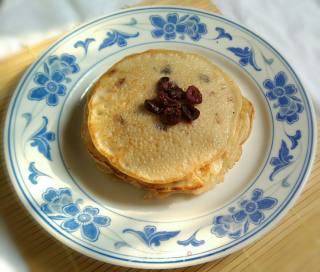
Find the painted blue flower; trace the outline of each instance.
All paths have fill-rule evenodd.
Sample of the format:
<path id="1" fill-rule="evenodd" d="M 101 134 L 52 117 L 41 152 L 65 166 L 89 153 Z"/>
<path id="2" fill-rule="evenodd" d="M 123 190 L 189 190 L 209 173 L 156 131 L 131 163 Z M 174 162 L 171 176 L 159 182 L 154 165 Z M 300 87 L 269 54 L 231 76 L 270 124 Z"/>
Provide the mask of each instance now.
<path id="1" fill-rule="evenodd" d="M 186 22 L 187 30 L 186 28 L 186 33 L 192 40 L 197 41 L 201 39 L 201 35 L 203 35 L 207 33 L 207 29 L 205 24 L 200 22 L 200 18 L 198 16 L 194 15 L 190 17 L 189 17 L 187 21 Z"/>
<path id="2" fill-rule="evenodd" d="M 48 58 L 48 62 L 50 66 L 59 70 L 65 74 L 66 75 L 67 75 L 71 73 L 76 73 L 80 71 L 80 67 L 79 66 L 76 62 L 76 57 L 72 55 L 66 53 L 64 54 L 63 54 L 59 57 L 55 55 L 51 56 Z"/>
<path id="3" fill-rule="evenodd" d="M 222 237 L 229 233 L 231 229 L 231 225 L 233 222 L 232 218 L 230 217 L 220 215 L 213 218 L 213 226 L 211 230 L 211 232 L 215 234 L 218 237 Z"/>
<path id="4" fill-rule="evenodd" d="M 60 83 L 65 79 L 65 74 L 58 70 L 56 70 L 49 75 L 44 73 L 37 73 L 34 78 L 35 84 L 36 82 L 39 86 L 30 90 L 28 97 L 30 100 L 34 100 L 39 101 L 45 99 L 46 99 L 46 103 L 50 106 L 56 106 L 58 103 L 58 96 L 64 96 L 66 93 L 66 86 Z"/>
<path id="5" fill-rule="evenodd" d="M 277 204 L 277 200 L 275 198 L 269 197 L 264 197 L 263 199 L 263 191 L 260 189 L 255 189 L 252 193 L 252 195 L 251 200 L 245 200 L 240 203 L 241 209 L 236 212 L 232 215 L 233 220 L 237 223 L 240 223 L 248 219 L 249 219 L 249 221 L 256 225 L 258 225 L 263 221 L 265 217 L 262 211 L 263 210 L 267 210 L 272 208 Z"/>
<path id="6" fill-rule="evenodd" d="M 299 120 L 299 113 L 302 113 L 304 109 L 303 105 L 301 104 L 301 100 L 297 97 L 295 95 L 297 92 L 296 86 L 293 84 L 287 84 L 287 75 L 281 71 L 275 75 L 274 80 L 268 79 L 263 82 L 263 86 L 268 90 L 266 95 L 269 100 L 273 100 L 277 101 L 276 107 L 280 107 L 278 112 L 276 116 L 277 120 L 281 121 L 285 121 L 289 124 L 292 124 L 298 120 Z"/>
<path id="7" fill-rule="evenodd" d="M 105 227 L 109 225 L 111 221 L 109 217 L 99 215 L 99 209 L 91 207 L 92 206 L 87 206 L 81 211 L 77 204 L 73 203 L 63 207 L 63 213 L 68 216 L 61 225 L 62 228 L 69 232 L 74 232 L 80 228 L 82 236 L 86 239 L 92 242 L 96 241 L 98 239 L 100 232 L 99 227 Z"/>
<path id="8" fill-rule="evenodd" d="M 150 20 L 152 24 L 152 25 L 156 27 L 151 33 L 153 37 L 158 38 L 164 36 L 165 40 L 171 40 L 176 38 L 176 33 L 181 33 L 179 34 L 185 33 L 187 27 L 185 23 L 179 23 L 178 21 L 179 17 L 178 14 L 174 13 L 169 13 L 166 18 L 167 20 L 163 19 L 162 17 L 158 15 L 154 15 L 150 16 Z"/>
<path id="9" fill-rule="evenodd" d="M 63 207 L 71 203 L 72 203 L 72 195 L 70 189 L 66 188 L 61 188 L 57 190 L 52 188 L 48 188 L 45 193 L 43 193 L 42 197 L 45 202 L 41 206 L 41 210 L 47 214 L 58 213 L 63 213 Z"/>

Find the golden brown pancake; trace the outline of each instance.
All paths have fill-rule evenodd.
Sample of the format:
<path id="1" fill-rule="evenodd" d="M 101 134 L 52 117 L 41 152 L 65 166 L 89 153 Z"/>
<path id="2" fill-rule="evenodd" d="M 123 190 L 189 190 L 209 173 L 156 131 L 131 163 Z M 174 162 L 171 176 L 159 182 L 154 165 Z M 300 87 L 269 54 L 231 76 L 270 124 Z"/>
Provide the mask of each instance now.
<path id="1" fill-rule="evenodd" d="M 242 105 L 242 98 L 239 88 L 227 75 L 216 66 L 204 58 L 193 54 L 167 50 L 151 50 L 142 53 L 129 56 L 117 63 L 105 74 L 101 77 L 91 92 L 88 104 L 87 124 L 89 135 L 93 145 L 99 154 L 103 156 L 110 165 L 124 174 L 145 183 L 156 184 L 165 184 L 180 180 L 191 175 L 195 170 L 205 166 L 223 153 L 227 146 L 229 138 L 233 135 Z M 144 100 L 155 96 L 155 89 L 156 83 L 162 75 L 161 71 L 169 67 L 171 79 L 183 88 L 194 85 L 200 89 L 203 97 L 203 103 L 197 106 L 201 113 L 200 118 L 190 124 L 180 123 L 165 130 L 159 129 L 159 119 L 142 108 Z"/>
<path id="2" fill-rule="evenodd" d="M 145 52 L 129 56 L 112 66 L 98 81 L 89 93 L 82 134 L 89 152 L 101 169 L 109 173 L 113 173 L 121 179 L 148 190 L 149 197 L 158 196 L 165 196 L 172 193 L 191 193 L 198 194 L 208 190 L 217 183 L 223 181 L 224 175 L 240 158 L 242 151 L 242 145 L 250 133 L 254 112 L 252 104 L 242 96 L 240 90 L 230 77 L 209 61 L 197 55 L 169 50 L 150 50 Z M 143 100 L 155 97 L 156 93 L 156 83 L 164 74 L 184 89 L 190 85 L 195 85 L 200 89 L 203 99 L 203 103 L 197 106 L 201 113 L 199 118 L 190 124 L 181 123 L 164 130 L 156 115 L 150 113 L 143 108 Z"/>

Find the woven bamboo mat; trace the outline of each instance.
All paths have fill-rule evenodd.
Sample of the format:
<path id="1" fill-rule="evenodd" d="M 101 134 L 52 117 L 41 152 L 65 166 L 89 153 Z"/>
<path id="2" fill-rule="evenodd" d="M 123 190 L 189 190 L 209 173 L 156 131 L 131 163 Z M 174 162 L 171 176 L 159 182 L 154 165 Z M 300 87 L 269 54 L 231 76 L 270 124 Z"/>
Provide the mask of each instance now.
<path id="1" fill-rule="evenodd" d="M 260 272 L 271 271 L 289 272 L 294 271 L 320 271 L 320 167 L 319 146 L 318 148 L 317 157 L 309 180 L 302 194 L 295 205 L 276 227 L 261 239 L 243 249 L 224 258 L 208 263 L 191 267 L 172 270 L 173 271 L 198 272 L 217 271 L 221 272 L 232 271 L 255 271 Z M 70 272 L 77 271 L 140 271 L 136 269 L 123 268 L 100 262 L 79 253 L 65 246 L 47 233 L 39 224 L 34 221 L 19 201 L 7 176 L 3 155 L 3 144 L 1 140 L 0 146 L 1 150 L 0 157 L 0 215 L 6 222 L 13 239 L 31 271 L 66 271 Z M 57 39 L 57 37 L 27 49 L 19 54 L 0 62 L 0 103 L 1 135 L 8 102 L 20 78 L 27 67 L 53 42 Z M 197 7 L 219 13 L 219 10 L 208 1 L 204 0 L 196 1 L 167 0 L 163 1 L 157 1 L 147 0 L 144 5 L 165 4 L 176 4 Z M 318 135 L 320 135 L 320 126 L 318 122 Z"/>

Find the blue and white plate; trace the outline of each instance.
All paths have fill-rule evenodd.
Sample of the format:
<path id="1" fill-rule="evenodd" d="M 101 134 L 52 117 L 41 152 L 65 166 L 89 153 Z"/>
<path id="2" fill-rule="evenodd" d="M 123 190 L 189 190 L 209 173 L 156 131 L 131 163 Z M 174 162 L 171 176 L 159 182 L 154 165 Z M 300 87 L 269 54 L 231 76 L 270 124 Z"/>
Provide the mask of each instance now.
<path id="1" fill-rule="evenodd" d="M 205 262 L 224 256 L 247 245 L 262 235 L 278 222 L 294 203 L 309 175 L 315 151 L 315 115 L 309 98 L 297 76 L 285 59 L 267 42 L 248 29 L 220 16 L 199 10 L 179 7 L 143 7 L 114 13 L 91 22 L 78 28 L 65 36 L 51 47 L 31 66 L 22 79 L 12 99 L 7 115 L 4 142 L 7 165 L 13 183 L 22 201 L 37 221 L 55 237 L 70 247 L 94 258 L 118 265 L 145 268 L 163 268 L 187 266 Z M 175 196 L 162 200 L 144 201 L 142 191 L 101 173 L 89 157 L 80 136 L 82 113 L 86 92 L 97 78 L 111 66 L 125 56 L 152 48 L 165 48 L 195 52 L 210 59 L 231 75 L 241 88 L 243 94 L 253 102 L 256 112 L 253 128 L 249 140 L 245 143 L 241 159 L 227 175 L 224 182 L 205 194 L 198 196 Z"/>

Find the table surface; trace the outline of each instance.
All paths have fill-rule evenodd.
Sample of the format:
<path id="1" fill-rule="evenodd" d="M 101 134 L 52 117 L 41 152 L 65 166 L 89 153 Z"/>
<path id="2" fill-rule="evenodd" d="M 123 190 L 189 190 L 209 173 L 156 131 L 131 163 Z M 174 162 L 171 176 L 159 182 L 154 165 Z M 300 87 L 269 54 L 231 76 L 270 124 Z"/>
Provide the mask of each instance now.
<path id="1" fill-rule="evenodd" d="M 228 271 L 279 271 L 283 272 L 290 271 L 320 271 L 320 175 L 320 167 L 319 144 L 316 158 L 310 178 L 296 204 L 280 222 L 277 226 L 261 239 L 241 250 L 225 257 L 209 263 L 186 268 L 172 269 L 172 271 L 198 272 L 213 271 L 223 272 Z M 19 200 L 7 175 L 3 154 L 3 144 L 1 136 L 0 151 L 0 215 L 7 224 L 13 239 L 31 271 L 117 271 L 121 272 L 128 271 L 138 271 L 140 270 L 115 266 L 92 259 L 67 247 L 47 233 L 28 213 Z M 0 107 L 1 135 L 8 103 L 15 88 L 26 68 L 51 44 L 59 37 L 57 37 L 27 49 L 22 52 L 0 62 Z M 175 4 L 193 6 L 220 13 L 218 9 L 207 0 L 162 0 L 160 4 Z M 143 4 L 148 5 L 159 4 L 159 0 L 147 0 Z M 318 121 L 318 143 L 320 139 L 320 125 Z"/>

